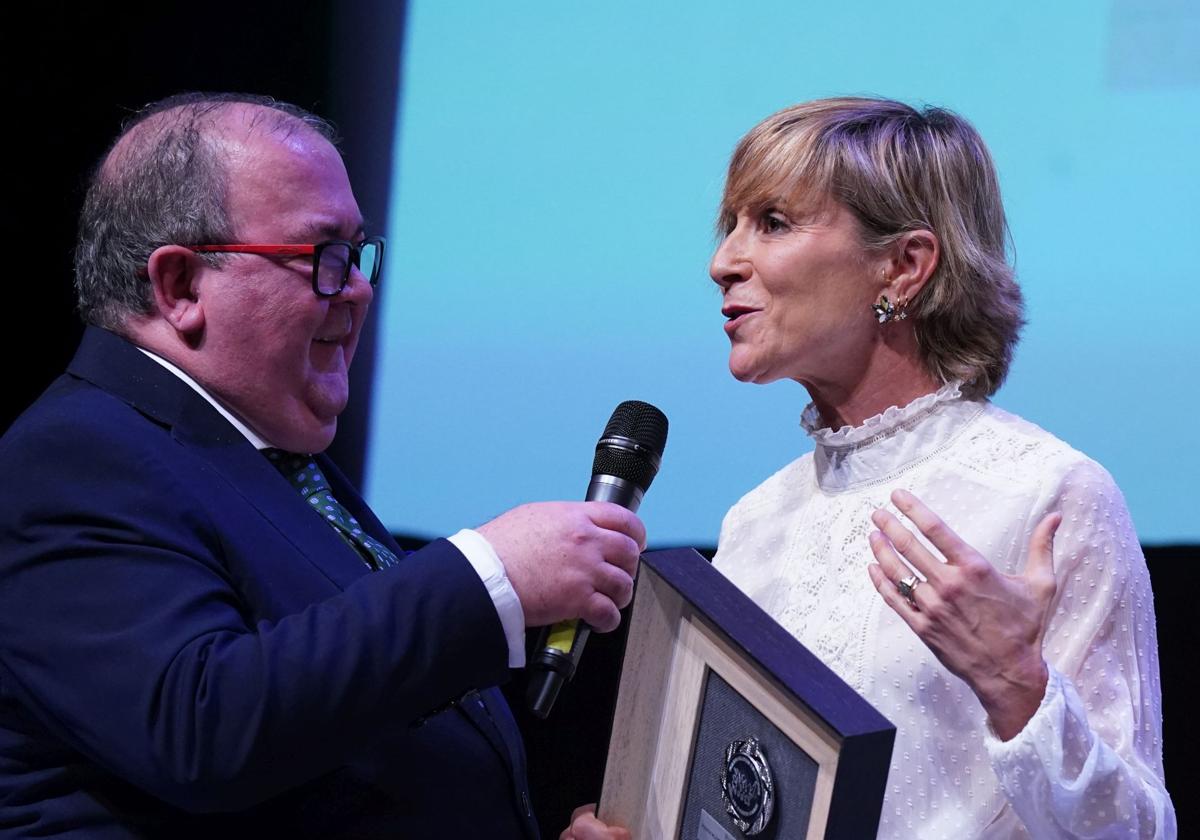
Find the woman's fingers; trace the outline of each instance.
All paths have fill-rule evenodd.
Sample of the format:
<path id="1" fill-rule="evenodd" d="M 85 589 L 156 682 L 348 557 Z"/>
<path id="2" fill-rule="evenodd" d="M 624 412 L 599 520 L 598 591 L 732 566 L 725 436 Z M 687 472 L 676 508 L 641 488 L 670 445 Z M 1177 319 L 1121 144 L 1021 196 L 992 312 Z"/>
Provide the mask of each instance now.
<path id="1" fill-rule="evenodd" d="M 926 579 L 937 579 L 942 562 L 929 551 L 893 514 L 882 508 L 873 512 L 871 519 L 895 551 L 907 561 L 908 565 L 915 569 Z M 900 577 L 907 576 L 910 572 L 906 571 Z"/>
<path id="2" fill-rule="evenodd" d="M 891 500 L 897 507 L 943 555 L 951 563 L 961 560 L 974 553 L 973 549 L 965 542 L 938 516 L 914 495 L 905 490 L 897 489 L 891 495 Z"/>
<path id="3" fill-rule="evenodd" d="M 1035 528 L 1030 540 L 1029 552 L 1025 572 L 1025 577 L 1038 576 L 1048 576 L 1053 580 L 1053 543 L 1055 534 L 1062 520 L 1062 514 L 1058 512 L 1053 512 L 1044 516 Z"/>
<path id="4" fill-rule="evenodd" d="M 929 586 L 903 562 L 887 537 L 880 532 L 873 532 L 869 537 L 869 543 L 877 562 L 878 571 L 889 584 L 892 592 L 898 600 L 888 600 L 889 604 L 913 611 L 914 606 L 919 609 L 923 600 L 929 596 Z M 898 584 L 903 580 L 915 577 L 918 581 L 913 585 L 911 602 L 899 591 Z M 872 579 L 876 584 L 877 591 L 880 587 L 873 574 Z M 880 590 L 886 599 L 888 594 Z"/>
<path id="5" fill-rule="evenodd" d="M 889 607 L 919 636 L 926 630 L 927 622 L 919 608 L 909 603 L 898 591 L 895 581 L 884 570 L 881 564 L 875 563 L 868 566 L 868 572 L 877 591 Z"/>
<path id="6" fill-rule="evenodd" d="M 1044 516 L 1035 528 L 1031 537 L 1026 565 L 1023 576 L 1032 593 L 1039 601 L 1044 609 L 1048 609 L 1057 589 L 1057 583 L 1053 568 L 1053 544 L 1055 534 L 1062 520 L 1062 513 L 1054 512 Z"/>

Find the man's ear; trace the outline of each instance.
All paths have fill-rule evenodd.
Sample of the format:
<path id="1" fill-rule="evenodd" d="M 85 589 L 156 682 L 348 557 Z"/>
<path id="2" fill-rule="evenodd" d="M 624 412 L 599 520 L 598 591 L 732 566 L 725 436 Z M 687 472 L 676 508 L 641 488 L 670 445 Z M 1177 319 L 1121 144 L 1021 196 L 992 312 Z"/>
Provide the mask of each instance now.
<path id="1" fill-rule="evenodd" d="M 888 273 L 891 281 L 890 285 L 897 300 L 911 302 L 918 295 L 937 267 L 940 259 L 940 243 L 936 235 L 929 230 L 920 229 L 904 233 L 891 247 L 891 267 Z"/>
<path id="2" fill-rule="evenodd" d="M 204 266 L 199 257 L 189 249 L 179 245 L 168 245 L 157 248 L 150 256 L 147 262 L 147 271 L 153 294 L 156 312 L 186 340 L 198 338 L 204 326 L 204 310 L 198 294 L 199 275 Z"/>

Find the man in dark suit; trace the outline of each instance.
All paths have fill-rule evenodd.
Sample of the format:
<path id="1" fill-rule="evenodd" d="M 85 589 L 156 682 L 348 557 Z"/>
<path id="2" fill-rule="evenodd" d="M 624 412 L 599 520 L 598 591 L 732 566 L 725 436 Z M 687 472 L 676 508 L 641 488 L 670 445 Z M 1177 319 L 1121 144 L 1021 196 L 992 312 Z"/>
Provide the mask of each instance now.
<path id="1" fill-rule="evenodd" d="M 635 516 L 613 504 L 563 503 L 529 504 L 406 557 L 322 452 L 331 442 L 348 393 L 347 372 L 371 297 L 381 243 L 368 238 L 328 125 L 295 107 L 251 97 L 187 95 L 153 105 L 129 123 L 94 175 L 82 216 L 76 280 L 81 312 L 90 325 L 71 366 L 0 442 L 0 835 L 107 838 L 213 836 L 535 838 L 519 735 L 495 685 L 523 663 L 523 629 L 572 617 L 612 630 L 629 598 L 644 531 Z"/>

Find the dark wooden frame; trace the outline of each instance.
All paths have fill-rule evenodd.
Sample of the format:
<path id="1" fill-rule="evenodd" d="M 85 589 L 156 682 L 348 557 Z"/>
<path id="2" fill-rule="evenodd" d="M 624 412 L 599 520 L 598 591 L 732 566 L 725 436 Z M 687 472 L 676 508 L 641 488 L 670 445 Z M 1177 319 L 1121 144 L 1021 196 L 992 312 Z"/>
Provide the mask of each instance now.
<path id="1" fill-rule="evenodd" d="M 627 827 L 636 839 L 678 837 L 705 675 L 711 668 L 819 763 L 819 769 L 808 838 L 875 838 L 895 735 L 893 725 L 691 548 L 644 554 L 635 596 L 598 813 L 606 822 Z"/>

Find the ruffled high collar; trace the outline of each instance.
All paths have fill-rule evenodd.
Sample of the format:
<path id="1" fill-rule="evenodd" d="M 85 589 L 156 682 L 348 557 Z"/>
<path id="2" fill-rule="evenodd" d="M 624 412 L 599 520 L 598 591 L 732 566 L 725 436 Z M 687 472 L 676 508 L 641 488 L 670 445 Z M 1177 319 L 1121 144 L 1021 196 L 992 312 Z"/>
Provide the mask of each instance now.
<path id="1" fill-rule="evenodd" d="M 950 382 L 934 392 L 922 396 L 902 407 L 893 406 L 855 426 L 844 426 L 836 430 L 821 425 L 821 418 L 815 404 L 810 403 L 801 415 L 801 425 L 815 442 L 814 457 L 818 483 L 825 492 L 840 492 L 890 480 L 909 467 L 932 456 L 951 442 L 984 410 L 987 403 L 963 399 L 959 382 Z"/>

